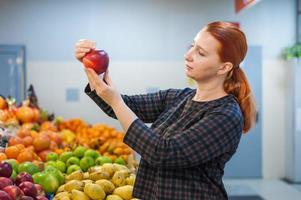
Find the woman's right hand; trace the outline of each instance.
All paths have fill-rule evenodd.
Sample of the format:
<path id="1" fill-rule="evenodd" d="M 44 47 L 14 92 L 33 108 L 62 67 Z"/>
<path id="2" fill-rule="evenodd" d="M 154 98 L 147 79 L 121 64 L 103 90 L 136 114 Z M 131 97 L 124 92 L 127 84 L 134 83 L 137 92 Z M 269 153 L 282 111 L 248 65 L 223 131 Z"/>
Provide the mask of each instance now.
<path id="1" fill-rule="evenodd" d="M 83 39 L 79 40 L 78 40 L 75 45 L 75 57 L 81 62 L 82 62 L 82 58 L 86 55 L 84 54 L 88 53 L 91 49 L 95 49 L 96 47 L 96 42 L 91 40 Z"/>

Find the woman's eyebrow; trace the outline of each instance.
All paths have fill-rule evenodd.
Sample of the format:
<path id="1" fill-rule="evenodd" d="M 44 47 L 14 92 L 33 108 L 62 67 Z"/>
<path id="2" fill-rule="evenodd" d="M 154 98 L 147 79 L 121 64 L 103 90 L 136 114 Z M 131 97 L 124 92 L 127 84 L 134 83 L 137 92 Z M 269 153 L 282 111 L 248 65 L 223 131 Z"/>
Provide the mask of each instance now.
<path id="1" fill-rule="evenodd" d="M 198 45 L 196 45 L 197 48 L 202 50 L 206 53 L 207 53 L 209 52 L 205 50 L 205 49 Z M 193 44 L 195 44 L 195 40 L 193 40 Z"/>

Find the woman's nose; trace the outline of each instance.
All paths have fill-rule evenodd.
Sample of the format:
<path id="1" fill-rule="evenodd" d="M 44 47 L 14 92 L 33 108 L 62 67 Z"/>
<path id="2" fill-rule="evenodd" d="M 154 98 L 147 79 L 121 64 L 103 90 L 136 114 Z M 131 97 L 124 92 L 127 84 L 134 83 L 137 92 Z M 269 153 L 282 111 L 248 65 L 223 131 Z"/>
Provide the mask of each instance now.
<path id="1" fill-rule="evenodd" d="M 185 60 L 191 62 L 193 61 L 193 57 L 191 53 L 191 50 L 188 50 L 184 55 Z"/>

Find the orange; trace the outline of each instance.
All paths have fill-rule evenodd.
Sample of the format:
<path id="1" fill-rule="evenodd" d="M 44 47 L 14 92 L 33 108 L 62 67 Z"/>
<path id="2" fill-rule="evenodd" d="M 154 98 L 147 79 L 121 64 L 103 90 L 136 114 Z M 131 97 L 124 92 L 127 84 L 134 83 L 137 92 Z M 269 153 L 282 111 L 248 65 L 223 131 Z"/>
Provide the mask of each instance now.
<path id="1" fill-rule="evenodd" d="M 22 139 L 20 137 L 16 136 L 17 137 L 11 137 L 9 140 L 9 146 L 12 146 L 18 144 L 22 144 Z"/>
<path id="2" fill-rule="evenodd" d="M 17 158 L 20 152 L 19 148 L 15 146 L 10 146 L 5 149 L 5 153 L 7 157 L 7 158 L 12 159 L 12 158 L 15 159 Z"/>
<path id="3" fill-rule="evenodd" d="M 57 127 L 56 126 L 53 122 L 47 121 L 46 121 L 42 123 L 40 127 L 40 131 L 52 131 L 56 132 L 57 131 Z"/>
<path id="4" fill-rule="evenodd" d="M 22 128 L 17 132 L 17 136 L 21 137 L 19 138 L 24 138 L 26 136 L 30 136 L 30 130 L 23 128 Z"/>
<path id="5" fill-rule="evenodd" d="M 0 96 L 0 109 L 3 109 L 7 108 L 7 103 L 4 97 Z"/>
<path id="6" fill-rule="evenodd" d="M 123 151 L 123 153 L 127 155 L 132 153 L 132 150 L 128 148 L 124 148 Z"/>
<path id="7" fill-rule="evenodd" d="M 27 123 L 23 123 L 21 129 L 24 129 L 29 131 L 33 128 L 35 124 L 33 123 L 29 123 L 31 122 Z"/>
<path id="8" fill-rule="evenodd" d="M 24 151 L 20 153 L 17 157 L 18 162 L 21 163 L 26 161 L 30 161 L 30 162 L 34 160 L 34 153 L 32 151 L 28 150 L 24 150 Z"/>
<path id="9" fill-rule="evenodd" d="M 53 151 L 49 150 L 43 150 L 45 151 L 41 151 L 38 155 L 40 157 L 43 162 L 46 162 L 47 155 Z"/>
<path id="10" fill-rule="evenodd" d="M 6 160 L 7 158 L 6 154 L 4 153 L 0 153 L 0 161 Z"/>
<path id="11" fill-rule="evenodd" d="M 56 149 L 53 151 L 59 155 L 63 153 L 65 151 L 62 149 Z"/>
<path id="12" fill-rule="evenodd" d="M 23 123 L 31 122 L 33 121 L 35 116 L 34 113 L 33 109 L 27 106 L 22 106 L 17 109 L 16 115 L 19 121 L 21 121 Z"/>
<path id="13" fill-rule="evenodd" d="M 58 148 L 58 146 L 56 142 L 52 141 L 50 143 L 50 147 L 48 147 L 52 150 L 54 150 Z"/>
<path id="14" fill-rule="evenodd" d="M 40 134 L 36 131 L 32 130 L 30 131 L 32 138 L 35 138 Z"/>
<path id="15" fill-rule="evenodd" d="M 33 108 L 34 116 L 34 121 L 37 122 L 40 118 L 41 114 L 39 109 L 35 108 Z"/>
<path id="16" fill-rule="evenodd" d="M 120 147 L 116 147 L 118 148 L 114 149 L 113 153 L 117 155 L 121 155 L 124 154 L 124 150 Z"/>
<path id="17" fill-rule="evenodd" d="M 30 145 L 31 146 L 27 146 L 25 149 L 25 150 L 29 150 L 33 152 L 35 151 L 35 150 L 34 146 Z"/>
<path id="18" fill-rule="evenodd" d="M 14 145 L 19 149 L 20 152 L 25 149 L 25 146 L 22 144 L 16 144 L 18 145 Z"/>
<path id="19" fill-rule="evenodd" d="M 33 138 L 31 136 L 27 136 L 23 138 L 23 142 L 25 146 L 29 146 L 32 145 L 33 141 Z"/>
<path id="20" fill-rule="evenodd" d="M 50 146 L 50 141 L 48 137 L 43 136 L 39 136 L 35 138 L 33 142 L 33 145 L 36 151 L 41 151 L 49 148 Z"/>
<path id="21" fill-rule="evenodd" d="M 129 155 L 121 155 L 122 158 L 127 162 L 128 162 L 128 159 Z"/>

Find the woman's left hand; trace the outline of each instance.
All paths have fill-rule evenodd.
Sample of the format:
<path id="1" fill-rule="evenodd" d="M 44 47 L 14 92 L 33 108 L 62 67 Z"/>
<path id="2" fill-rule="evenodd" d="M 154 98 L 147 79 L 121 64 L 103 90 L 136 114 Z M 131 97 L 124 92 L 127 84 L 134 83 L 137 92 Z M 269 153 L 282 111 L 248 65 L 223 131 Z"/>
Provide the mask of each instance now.
<path id="1" fill-rule="evenodd" d="M 104 75 L 103 79 L 99 78 L 99 77 L 95 72 L 95 71 L 89 68 L 85 68 L 85 72 L 86 72 L 91 90 L 95 90 L 98 96 L 102 98 L 106 103 L 112 107 L 112 106 L 117 104 L 123 101 L 121 96 L 116 87 L 109 76 L 109 71 L 107 70 Z"/>

